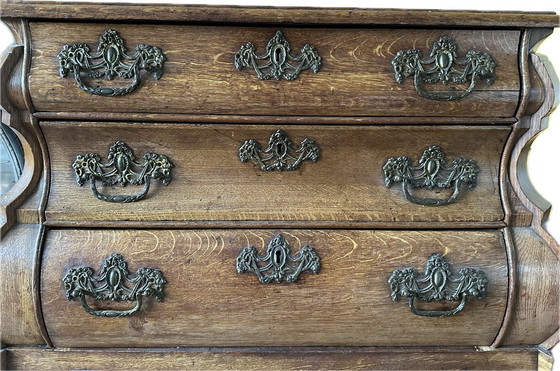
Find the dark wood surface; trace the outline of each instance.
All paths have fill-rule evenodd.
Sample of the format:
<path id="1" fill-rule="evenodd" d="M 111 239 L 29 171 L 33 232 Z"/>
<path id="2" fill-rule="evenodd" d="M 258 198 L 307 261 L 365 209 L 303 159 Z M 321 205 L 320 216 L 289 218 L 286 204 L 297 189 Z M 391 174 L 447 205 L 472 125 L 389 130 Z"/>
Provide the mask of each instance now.
<path id="1" fill-rule="evenodd" d="M 547 352 L 536 348 L 521 348 L 490 350 L 484 350 L 472 348 L 441 348 L 437 349 L 423 348 L 301 348 L 297 349 L 277 348 L 273 349 L 259 348 L 209 348 L 187 349 L 112 349 L 108 350 L 74 349 L 40 349 L 12 348 L 7 350 L 7 364 L 9 369 L 35 369 L 48 370 L 75 369 L 77 364 L 82 369 L 111 370 L 119 369 L 222 370 L 306 370 L 310 369 L 317 370 L 449 370 L 458 369 L 481 370 L 550 370 L 551 357 Z"/>
<path id="2" fill-rule="evenodd" d="M 336 126 L 193 125 L 129 123 L 42 122 L 42 126 L 49 148 L 51 163 L 51 185 L 45 220 L 52 225 L 92 225 L 121 226 L 134 221 L 143 222 L 145 227 L 166 221 L 178 226 L 197 225 L 204 226 L 206 221 L 217 222 L 236 221 L 231 225 L 241 225 L 245 221 L 274 222 L 278 225 L 290 225 L 294 222 L 302 226 L 378 226 L 382 223 L 392 226 L 433 222 L 477 226 L 501 222 L 504 216 L 499 194 L 498 178 L 501 150 L 510 131 L 506 126 Z M 99 154 L 106 163 L 109 147 L 117 140 L 125 141 L 139 159 L 148 151 L 166 155 L 173 163 L 171 182 L 167 187 L 152 181 L 153 185 L 145 199 L 131 203 L 110 203 L 96 199 L 86 183 L 82 188 L 77 185 L 72 165 L 77 155 L 91 152 Z M 422 153 L 431 145 L 440 145 L 445 153 L 448 167 L 456 156 L 474 159 L 480 167 L 476 189 L 463 188 L 457 200 L 449 206 L 429 207 L 414 204 L 405 198 L 401 184 L 386 188 L 382 167 L 389 157 L 410 156 L 416 164 Z M 238 150 L 245 140 L 256 139 L 265 149 L 271 135 L 281 127 L 292 139 L 296 148 L 304 138 L 312 139 L 322 148 L 318 162 L 304 161 L 296 171 L 263 171 L 253 162 L 242 163 L 238 157 Z M 418 189 L 410 191 L 421 197 L 449 198 L 452 190 L 434 191 Z M 129 194 L 139 193 L 143 186 L 116 187 L 101 190 L 106 193 Z"/>
<path id="3" fill-rule="evenodd" d="M 17 0 L 1 0 L 2 18 L 76 19 L 92 20 L 147 21 L 164 21 L 234 23 L 288 24 L 364 25 L 375 26 L 383 25 L 422 26 L 437 27 L 452 25 L 456 26 L 493 28 L 498 27 L 557 27 L 560 23 L 559 16 L 551 12 L 498 12 L 421 10 L 334 8 L 327 9 L 262 7 L 170 5 L 142 4 L 109 4 L 56 2 Z"/>
<path id="4" fill-rule="evenodd" d="M 52 342 L 56 347 L 215 346 L 324 346 L 345 345 L 414 346 L 490 345 L 498 332 L 505 311 L 508 273 L 501 233 L 497 231 L 432 231 L 268 230 L 85 230 L 53 230 L 48 233 L 42 263 L 41 295 L 43 316 Z M 145 299 L 140 313 L 129 317 L 117 318 L 98 317 L 86 313 L 78 301 L 67 301 L 62 278 L 71 267 L 90 266 L 97 272 L 103 260 L 114 252 L 124 256 L 132 275 L 140 266 L 161 269 L 167 282 L 164 301 Z M 481 301 L 471 298 L 462 312 L 453 316 L 438 318 L 418 316 L 409 311 L 407 299 L 392 302 L 387 281 L 393 270 L 412 267 L 423 273 L 428 256 L 436 252 L 444 253 L 455 276 L 462 267 L 482 268 L 488 278 L 488 297 Z M 312 245 L 321 259 L 321 269 L 317 275 L 306 273 L 294 284 L 260 284 L 255 274 L 236 274 L 236 257 L 245 246 L 253 246 L 263 255 L 268 243 L 277 233 L 282 233 L 295 254 L 305 245 Z M 450 309 L 451 304 L 430 303 L 430 309 Z M 90 301 L 90 305 L 99 308 L 111 307 L 111 302 L 97 303 Z"/>
<path id="5" fill-rule="evenodd" d="M 295 56 L 305 44 L 313 45 L 322 57 L 323 65 L 318 74 L 304 70 L 296 80 L 259 80 L 251 67 L 238 71 L 234 66 L 234 55 L 245 42 L 253 42 L 258 54 L 264 54 L 266 45 L 279 28 L 226 26 L 140 25 L 99 23 L 91 24 L 31 22 L 32 59 L 29 84 L 34 106 L 37 111 L 182 113 L 199 114 L 347 116 L 426 116 L 513 117 L 519 100 L 519 76 L 517 58 L 520 32 L 512 30 L 474 30 L 440 29 L 435 30 L 324 28 L 281 28 Z M 167 59 L 161 79 L 157 80 L 144 71 L 142 81 L 136 90 L 124 96 L 110 97 L 96 96 L 79 90 L 71 72 L 66 78 L 59 77 L 57 55 L 65 44 L 86 43 L 94 51 L 102 34 L 109 29 L 115 29 L 124 40 L 127 49 L 132 51 L 137 44 L 148 44 L 160 47 Z M 412 77 L 397 84 L 391 61 L 399 50 L 418 48 L 428 60 L 433 43 L 445 34 L 452 37 L 458 46 L 457 55 L 463 59 L 469 49 L 490 53 L 496 64 L 495 81 L 490 85 L 480 79 L 471 95 L 457 101 L 437 101 L 423 98 L 415 91 Z M 426 84 L 426 91 L 463 91 L 469 84 Z M 116 78 L 112 81 L 101 79 L 88 82 L 93 86 L 127 86 L 131 80 Z"/>

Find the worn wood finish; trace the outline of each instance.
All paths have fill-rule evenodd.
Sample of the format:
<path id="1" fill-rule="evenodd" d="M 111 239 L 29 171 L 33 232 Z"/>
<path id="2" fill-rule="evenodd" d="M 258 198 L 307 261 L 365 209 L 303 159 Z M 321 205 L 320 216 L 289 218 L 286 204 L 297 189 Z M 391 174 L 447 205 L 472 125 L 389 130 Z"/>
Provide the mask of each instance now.
<path id="1" fill-rule="evenodd" d="M 23 20 L 8 22 L 16 39 L 22 45 L 12 45 L 0 56 L 0 80 L 4 85 L 0 91 L 0 107 L 2 111 L 2 122 L 12 128 L 16 134 L 22 146 L 25 161 L 21 176 L 13 187 L 0 197 L 0 240 L 15 223 L 18 213 L 17 209 L 28 196 L 32 195 L 38 184 L 42 174 L 42 170 L 45 165 L 43 140 L 37 122 L 31 114 L 33 110 L 27 86 L 27 74 L 30 60 L 28 23 Z M 43 198 L 44 194 L 42 188 L 40 197 Z"/>
<path id="2" fill-rule="evenodd" d="M 440 348 L 436 350 L 428 348 L 359 348 L 355 349 L 343 348 L 276 348 L 272 349 L 260 348 L 206 348 L 184 349 L 119 349 L 103 350 L 81 349 L 42 349 L 8 348 L 8 369 L 34 369 L 49 370 L 72 369 L 78 364 L 81 369 L 112 370 L 118 369 L 221 370 L 307 370 L 385 370 L 389 369 L 426 370 L 447 370 L 458 369 L 481 370 L 537 370 L 541 357 L 546 354 L 537 348 L 511 348 L 483 351 L 471 348 Z M 541 370 L 550 370 L 550 363 L 548 367 Z"/>
<path id="3" fill-rule="evenodd" d="M 251 41 L 261 53 L 278 28 L 106 24 L 86 24 L 31 22 L 31 30 L 33 59 L 29 77 L 30 91 L 37 111 L 130 112 L 209 114 L 351 116 L 427 116 L 511 117 L 515 114 L 519 97 L 519 74 L 517 64 L 517 55 L 520 36 L 519 31 L 456 30 L 450 29 L 426 30 L 392 29 L 320 28 L 281 28 L 293 52 L 297 53 L 305 44 L 313 45 L 322 57 L 323 66 L 317 75 L 305 70 L 295 81 L 260 81 L 250 67 L 238 72 L 233 65 L 234 56 L 242 44 Z M 94 50 L 100 37 L 108 29 L 116 29 L 130 49 L 142 43 L 159 46 L 167 57 L 162 78 L 157 81 L 146 73 L 140 85 L 134 92 L 124 96 L 108 98 L 85 93 L 77 87 L 73 77 L 61 78 L 58 73 L 57 55 L 64 44 L 87 43 Z M 463 57 L 471 49 L 490 53 L 497 64 L 495 81 L 491 86 L 479 80 L 474 91 L 466 98 L 456 101 L 436 101 L 425 99 L 416 93 L 411 77 L 400 84 L 395 81 L 391 60 L 399 50 L 417 48 L 428 58 L 433 44 L 442 34 L 452 37 L 458 45 L 458 55 Z M 464 90 L 467 85 L 428 84 L 426 90 Z M 96 86 L 126 86 L 131 82 L 117 79 L 113 81 L 103 80 L 90 83 Z"/>
<path id="4" fill-rule="evenodd" d="M 42 1 L 16 0 L 2 0 L 2 18 L 11 18 L 68 19 L 138 21 L 154 21 L 161 22 L 170 21 L 193 22 L 280 24 L 368 25 L 373 26 L 386 25 L 442 27 L 452 25 L 456 26 L 493 28 L 500 27 L 557 27 L 560 22 L 559 16 L 551 12 L 505 12 L 381 9 L 339 8 L 327 8 L 320 10 L 316 8 L 256 7 L 192 5 L 120 4 L 109 3 L 101 5 L 92 3 L 59 2 L 55 3 Z"/>
<path id="5" fill-rule="evenodd" d="M 489 345 L 495 337 L 504 314 L 507 291 L 507 266 L 501 233 L 494 231 L 428 231 L 274 230 L 53 230 L 48 233 L 42 265 L 41 293 L 45 322 L 54 345 L 58 347 L 211 346 L 247 346 L 422 345 L 442 346 L 459 345 Z M 67 301 L 61 279 L 69 268 L 89 265 L 97 271 L 102 261 L 112 253 L 121 253 L 128 262 L 131 273 L 141 266 L 161 269 L 168 283 L 165 288 L 165 298 L 161 303 L 146 299 L 140 314 L 122 318 L 106 318 L 93 316 L 85 312 L 78 302 Z M 462 313 L 437 319 L 412 314 L 406 301 L 392 302 L 387 281 L 393 270 L 411 266 L 423 272 L 428 257 L 435 252 L 443 252 L 456 275 L 460 267 L 475 267 L 484 270 L 488 277 L 488 296 L 485 301 L 470 300 Z M 303 274 L 295 284 L 260 284 L 254 274 L 236 274 L 234 261 L 243 247 L 253 245 L 261 253 L 265 251 L 267 243 L 277 233 L 283 233 L 294 254 L 305 244 L 313 246 L 321 259 L 321 270 L 317 275 Z M 442 308 L 441 304 L 434 303 L 433 308 Z"/>
<path id="6" fill-rule="evenodd" d="M 554 334 L 560 326 L 560 291 L 557 284 L 560 282 L 559 259 L 550 248 L 548 243 L 531 228 L 525 227 L 522 228 L 513 228 L 513 239 L 515 244 L 517 257 L 517 273 L 519 281 L 522 282 L 517 291 L 517 303 L 513 312 L 513 317 L 510 330 L 504 340 L 504 345 L 539 344 Z"/>
<path id="7" fill-rule="evenodd" d="M 518 303 L 513 314 L 513 325 L 504 340 L 504 344 L 518 344 L 531 342 L 537 344 L 545 341 L 557 331 L 560 326 L 560 309 L 557 304 L 560 300 L 560 289 L 558 285 L 560 281 L 560 247 L 542 226 L 550 205 L 534 189 L 528 179 L 525 167 L 527 162 L 526 158 L 530 144 L 541 131 L 541 121 L 551 110 L 554 100 L 552 82 L 540 58 L 535 55 L 530 55 L 530 60 L 545 90 L 543 103 L 535 114 L 521 118 L 520 122 L 515 125 L 511 140 L 506 146 L 506 152 L 510 158 L 508 175 L 512 182 L 512 191 L 517 199 L 530 214 L 530 226 L 513 228 L 515 245 L 518 262 L 518 271 L 519 279 L 523 284 L 518 287 L 517 298 Z M 558 339 L 548 339 L 547 346 L 551 347 Z"/>
<path id="8" fill-rule="evenodd" d="M 434 125 L 438 124 L 445 125 L 457 124 L 462 125 L 513 125 L 519 120 L 514 117 L 455 117 L 409 117 L 405 116 L 393 117 L 367 116 L 344 116 L 344 118 L 333 116 L 271 116 L 253 115 L 249 116 L 239 115 L 166 114 L 103 112 L 36 112 L 33 116 L 42 121 L 58 121 L 62 120 L 81 121 L 113 121 L 136 122 L 159 122 L 182 123 L 255 124 L 298 124 L 321 125 Z"/>
<path id="9" fill-rule="evenodd" d="M 203 221 L 270 221 L 288 224 L 292 221 L 308 221 L 317 225 L 336 222 L 366 226 L 388 221 L 393 225 L 424 222 L 473 223 L 500 222 L 503 217 L 498 185 L 499 157 L 510 129 L 505 126 L 477 127 L 395 126 L 391 127 L 329 126 L 318 127 L 306 126 L 197 125 L 57 122 L 43 122 L 42 127 L 49 146 L 52 171 L 50 194 L 45 218 L 52 225 L 71 225 L 76 222 L 87 223 L 130 221 L 175 221 L 177 225 Z M 118 139 L 127 143 L 139 159 L 145 152 L 154 152 L 168 156 L 175 166 L 172 170 L 173 179 L 167 187 L 154 183 L 145 199 L 129 204 L 108 203 L 97 199 L 87 185 L 78 186 L 71 166 L 77 155 L 90 152 L 99 153 L 105 163 L 109 147 Z M 410 156 L 416 163 L 428 145 L 440 145 L 446 153 L 448 167 L 455 156 L 475 159 L 481 169 L 476 189 L 463 189 L 455 204 L 437 207 L 425 207 L 406 201 L 401 184 L 385 187 L 382 168 L 388 157 Z M 319 144 L 322 152 L 316 164 L 306 160 L 296 171 L 263 171 L 254 163 L 241 163 L 237 151 L 246 139 L 255 139 L 266 147 L 269 137 L 281 127 L 292 139 L 296 147 L 305 138 L 310 138 Z M 412 191 L 423 197 L 449 198 L 451 191 L 435 192 L 421 189 Z M 118 187 L 104 191 L 125 194 L 139 193 L 141 186 Z"/>
<path id="10" fill-rule="evenodd" d="M 31 224 L 18 224 L 8 232 L 0 242 L 0 292 L 0 342 L 1 346 L 15 345 L 41 345 L 46 343 L 43 337 L 42 322 L 39 310 L 38 299 L 38 288 L 36 283 L 37 255 L 37 249 L 41 241 L 42 233 L 40 226 Z"/>

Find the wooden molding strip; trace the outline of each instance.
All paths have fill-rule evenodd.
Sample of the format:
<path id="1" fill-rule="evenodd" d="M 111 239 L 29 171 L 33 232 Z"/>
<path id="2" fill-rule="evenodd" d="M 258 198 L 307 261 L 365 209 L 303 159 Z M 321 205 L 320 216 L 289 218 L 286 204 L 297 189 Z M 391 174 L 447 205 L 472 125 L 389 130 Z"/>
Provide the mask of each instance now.
<path id="1" fill-rule="evenodd" d="M 117 3 L 105 4 L 93 3 L 2 0 L 0 6 L 2 10 L 2 18 L 29 18 L 55 20 L 87 20 L 92 19 L 137 21 L 182 22 L 284 24 L 286 25 L 307 24 L 325 25 L 422 26 L 434 27 L 443 26 L 449 27 L 458 26 L 498 28 L 535 27 L 557 27 L 560 22 L 558 15 L 551 12 L 522 13 L 517 12 L 457 11 L 378 9 L 346 8 L 328 8 L 319 10 L 318 8 L 225 6 L 152 4 L 131 4 Z"/>

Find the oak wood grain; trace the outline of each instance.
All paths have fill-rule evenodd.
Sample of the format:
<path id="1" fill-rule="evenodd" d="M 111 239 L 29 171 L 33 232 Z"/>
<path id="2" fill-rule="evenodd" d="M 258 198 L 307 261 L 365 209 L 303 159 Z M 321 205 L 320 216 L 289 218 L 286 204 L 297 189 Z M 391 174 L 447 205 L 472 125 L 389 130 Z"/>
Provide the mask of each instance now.
<path id="1" fill-rule="evenodd" d="M 78 363 L 82 369 L 110 370 L 119 369 L 158 369 L 181 370 L 189 369 L 198 370 L 309 370 L 386 370 L 390 369 L 407 370 L 449 370 L 456 369 L 483 370 L 536 370 L 542 363 L 542 371 L 551 370 L 541 360 L 545 354 L 537 348 L 508 348 L 483 351 L 471 348 L 363 348 L 321 348 L 202 348 L 180 349 L 112 349 L 108 350 L 74 349 L 7 348 L 8 369 L 43 370 L 73 369 Z"/>
<path id="2" fill-rule="evenodd" d="M 42 345 L 46 343 L 43 337 L 44 332 L 40 325 L 41 321 L 38 305 L 38 288 L 36 283 L 37 257 L 37 251 L 41 236 L 41 226 L 34 224 L 16 224 L 4 237 L 0 242 L 0 342 L 1 346 L 15 345 Z"/>
<path id="3" fill-rule="evenodd" d="M 488 28 L 503 27 L 513 28 L 518 27 L 557 27 L 560 22 L 559 16 L 551 12 L 510 12 L 418 10 L 394 9 L 330 8 L 319 9 L 313 8 L 216 6 L 200 5 L 123 4 L 107 3 L 102 7 L 94 3 L 56 2 L 21 0 L 2 0 L 2 18 L 76 19 L 93 20 L 148 21 L 168 22 L 173 21 L 198 23 L 203 22 L 214 23 L 303 24 L 348 25 L 368 25 L 372 26 L 387 25 L 443 27 L 451 25 L 466 27 L 484 27 Z"/>
<path id="4" fill-rule="evenodd" d="M 42 126 L 49 149 L 52 170 L 50 191 L 45 220 L 52 225 L 70 225 L 106 222 L 134 221 L 173 222 L 177 226 L 209 221 L 271 221 L 284 223 L 308 221 L 316 224 L 370 226 L 383 222 L 396 223 L 438 222 L 452 224 L 500 222 L 504 218 L 498 185 L 499 163 L 501 151 L 510 130 L 502 126 L 475 127 L 463 126 L 329 126 L 197 125 L 122 123 L 44 122 Z M 126 204 L 101 202 L 91 192 L 88 184 L 78 187 L 72 165 L 77 155 L 91 152 L 98 153 L 106 163 L 109 148 L 117 139 L 128 143 L 138 159 L 149 151 L 168 156 L 173 163 L 171 183 L 167 186 L 153 183 L 147 196 L 140 201 Z M 382 168 L 388 157 L 410 156 L 415 163 L 429 145 L 440 145 L 445 152 L 448 166 L 455 157 L 473 158 L 480 167 L 477 186 L 472 190 L 464 189 L 455 203 L 439 207 L 426 207 L 409 202 L 405 197 L 400 183 L 386 188 Z M 280 127 L 290 136 L 296 148 L 304 138 L 313 139 L 322 149 L 317 163 L 306 161 L 295 171 L 262 171 L 254 162 L 242 163 L 238 157 L 238 150 L 245 140 L 254 139 L 266 147 L 269 138 Z M 140 192 L 141 186 L 117 187 L 102 190 L 107 193 L 132 194 Z M 412 191 L 423 197 L 450 197 L 450 189 L 439 192 L 418 189 Z"/>
<path id="5" fill-rule="evenodd" d="M 560 291 L 558 285 L 560 281 L 559 259 L 550 248 L 549 244 L 534 230 L 529 227 L 513 228 L 513 237 L 517 258 L 517 273 L 520 284 L 517 293 L 517 303 L 514 308 L 510 330 L 504 340 L 504 345 L 539 344 L 554 334 L 560 327 Z"/>
<path id="6" fill-rule="evenodd" d="M 498 332 L 505 309 L 507 290 L 507 266 L 501 233 L 494 231 L 434 231 L 268 230 L 51 230 L 47 236 L 42 265 L 41 295 L 43 315 L 53 344 L 58 347 L 215 346 L 266 346 L 353 345 L 358 346 L 425 345 L 440 346 L 463 345 L 489 345 Z M 90 266 L 97 271 L 103 260 L 113 253 L 123 254 L 132 273 L 141 266 L 161 269 L 167 282 L 164 301 L 144 300 L 141 312 L 130 317 L 118 318 L 97 317 L 86 313 L 78 302 L 66 300 L 62 278 L 71 267 Z M 444 253 L 455 274 L 463 266 L 483 269 L 488 277 L 488 297 L 482 301 L 470 299 L 464 311 L 457 315 L 440 318 L 423 317 L 412 314 L 406 301 L 392 302 L 387 281 L 393 270 L 412 266 L 422 273 L 429 256 L 435 252 Z M 245 246 L 254 246 L 263 254 L 269 241 L 276 233 L 282 233 L 295 254 L 305 244 L 313 246 L 321 259 L 321 268 L 317 276 L 305 272 L 295 284 L 260 284 L 254 274 L 236 274 L 235 259 Z M 432 308 L 450 308 L 446 304 L 430 303 Z M 89 304 L 101 308 L 113 303 Z"/>
<path id="7" fill-rule="evenodd" d="M 34 106 L 38 111 L 182 113 L 199 114 L 375 116 L 427 116 L 513 117 L 519 101 L 519 75 L 517 57 L 520 33 L 513 30 L 492 31 L 440 29 L 436 30 L 326 28 L 281 28 L 295 55 L 306 43 L 314 46 L 322 57 L 323 66 L 317 75 L 306 70 L 294 81 L 259 80 L 252 69 L 236 70 L 233 63 L 235 54 L 244 43 L 252 42 L 260 55 L 278 28 L 248 27 L 163 25 L 50 23 L 31 22 L 32 56 L 29 84 Z M 107 98 L 86 93 L 77 87 L 72 74 L 65 78 L 59 77 L 57 55 L 64 44 L 87 43 L 94 51 L 100 37 L 108 29 L 116 29 L 130 51 L 138 44 L 148 44 L 160 47 L 167 59 L 162 78 L 157 81 L 146 72 L 139 87 L 128 95 Z M 479 50 L 491 54 L 497 65 L 494 84 L 489 85 L 479 80 L 473 93 L 459 101 L 433 101 L 417 95 L 410 77 L 400 84 L 395 81 L 391 60 L 399 50 L 417 48 L 428 58 L 434 42 L 443 34 L 452 37 L 458 45 L 457 54 L 463 58 L 468 50 Z M 430 84 L 429 90 L 464 90 L 468 84 Z M 126 86 L 131 82 L 116 78 L 113 82 L 105 79 L 89 82 L 95 86 Z"/>
<path id="8" fill-rule="evenodd" d="M 526 165 L 529 146 L 542 129 L 541 122 L 549 113 L 554 103 L 553 85 L 545 66 L 537 55 L 529 53 L 529 59 L 542 84 L 543 103 L 537 111 L 530 116 L 522 116 L 518 124 L 514 125 L 512 135 L 504 153 L 510 160 L 508 174 L 516 201 L 522 204 L 521 212 L 531 218 L 528 227 L 513 228 L 518 267 L 518 276 L 521 284 L 517 293 L 517 303 L 513 315 L 512 328 L 504 339 L 504 344 L 515 344 L 531 342 L 537 343 L 546 342 L 546 347 L 552 347 L 560 338 L 553 336 L 560 326 L 560 316 L 558 304 L 560 300 L 560 290 L 558 284 L 560 280 L 560 246 L 542 226 L 547 214 L 550 204 L 535 191 L 527 177 Z M 525 218 L 512 218 L 511 225 L 518 221 L 526 222 L 519 226 L 527 225 Z"/>

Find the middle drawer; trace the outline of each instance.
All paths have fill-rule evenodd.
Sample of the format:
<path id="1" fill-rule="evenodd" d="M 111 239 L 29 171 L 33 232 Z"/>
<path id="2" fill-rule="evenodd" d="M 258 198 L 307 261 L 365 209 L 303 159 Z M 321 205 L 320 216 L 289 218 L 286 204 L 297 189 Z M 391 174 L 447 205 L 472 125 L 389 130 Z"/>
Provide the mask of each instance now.
<path id="1" fill-rule="evenodd" d="M 42 126 L 50 153 L 51 186 L 46 214 L 47 224 L 60 225 L 155 226 L 159 224 L 176 226 L 217 225 L 261 225 L 264 220 L 270 225 L 341 226 L 374 226 L 437 222 L 457 226 L 498 226 L 504 216 L 499 191 L 500 156 L 511 128 L 503 126 L 293 126 L 214 125 L 126 123 L 42 122 Z M 148 165 L 148 157 L 157 159 Z"/>

